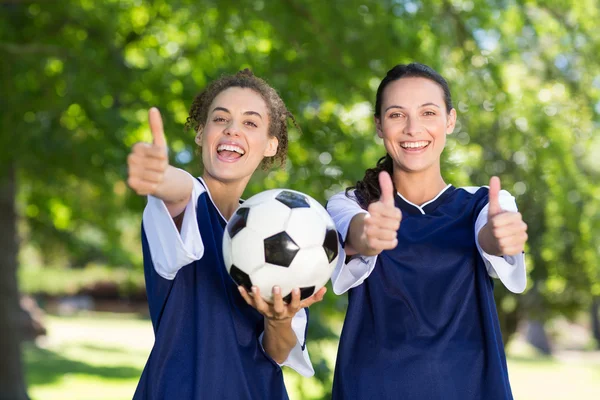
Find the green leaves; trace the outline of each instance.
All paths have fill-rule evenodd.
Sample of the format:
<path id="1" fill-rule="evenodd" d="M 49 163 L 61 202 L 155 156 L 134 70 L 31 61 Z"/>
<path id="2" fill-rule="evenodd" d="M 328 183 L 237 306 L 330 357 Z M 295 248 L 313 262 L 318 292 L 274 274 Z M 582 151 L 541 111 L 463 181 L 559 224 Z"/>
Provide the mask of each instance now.
<path id="1" fill-rule="evenodd" d="M 450 82 L 459 123 L 443 155 L 443 176 L 456 185 L 486 185 L 491 174 L 498 174 L 506 188 L 514 194 L 529 226 L 529 264 L 534 308 L 529 311 L 547 316 L 587 306 L 592 293 L 600 295 L 600 204 L 597 130 L 600 125 L 600 66 L 597 61 L 600 39 L 595 23 L 600 12 L 597 2 L 492 1 L 488 0 L 415 2 L 379 1 L 233 1 L 111 1 L 99 3 L 83 0 L 70 3 L 1 3 L 0 46 L 0 90 L 4 97 L 0 141 L 0 161 L 16 160 L 19 178 L 18 205 L 29 232 L 24 243 L 45 250 L 64 248 L 63 261 L 83 264 L 100 260 L 109 264 L 139 263 L 138 226 L 144 202 L 124 187 L 126 153 L 133 143 L 150 138 L 145 116 L 150 105 L 160 107 L 171 148 L 171 161 L 196 175 L 201 172 L 192 133 L 182 130 L 193 96 L 211 79 L 248 67 L 275 86 L 299 121 L 303 132 L 292 131 L 287 167 L 254 176 L 244 196 L 272 187 L 288 187 L 301 190 L 324 202 L 332 194 L 355 182 L 385 151 L 375 136 L 371 109 L 379 81 L 394 64 L 416 60 L 437 68 Z M 344 308 L 327 297 L 328 312 L 339 317 Z"/>

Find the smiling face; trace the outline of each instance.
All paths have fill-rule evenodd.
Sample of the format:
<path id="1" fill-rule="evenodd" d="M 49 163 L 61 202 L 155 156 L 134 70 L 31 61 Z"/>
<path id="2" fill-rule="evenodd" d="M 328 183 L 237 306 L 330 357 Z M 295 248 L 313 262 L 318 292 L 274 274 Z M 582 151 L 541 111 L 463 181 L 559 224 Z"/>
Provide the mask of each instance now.
<path id="1" fill-rule="evenodd" d="M 453 132 L 456 120 L 456 113 L 454 109 L 448 112 L 444 99 L 444 93 L 440 85 L 430 79 L 419 77 L 406 77 L 390 82 L 386 87 L 383 93 L 380 114 L 375 119 L 378 134 L 383 140 L 387 151 L 394 161 L 395 167 L 407 172 L 421 172 L 434 168 L 440 169 L 440 156 L 444 148 L 446 140 L 446 135 Z"/>
<path id="2" fill-rule="evenodd" d="M 256 92 L 250 89 L 237 87 L 231 87 L 219 93 L 214 99 L 208 109 L 207 118 L 202 129 L 198 133 L 196 137 L 196 143 L 202 147 L 202 157 L 205 174 L 221 182 L 232 182 L 249 179 L 264 158 L 274 156 L 277 152 L 278 141 L 276 137 L 269 135 L 269 115 L 267 106 L 263 98 Z"/>

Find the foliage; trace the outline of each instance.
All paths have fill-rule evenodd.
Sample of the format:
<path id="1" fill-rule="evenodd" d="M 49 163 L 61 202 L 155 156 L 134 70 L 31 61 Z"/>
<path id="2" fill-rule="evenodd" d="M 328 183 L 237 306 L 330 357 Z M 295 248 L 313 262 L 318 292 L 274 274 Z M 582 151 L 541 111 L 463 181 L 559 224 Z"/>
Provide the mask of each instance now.
<path id="1" fill-rule="evenodd" d="M 514 194 L 529 226 L 528 262 L 530 279 L 527 295 L 515 297 L 498 287 L 501 318 L 548 318 L 557 313 L 571 315 L 590 304 L 592 295 L 600 295 L 600 185 L 599 139 L 600 111 L 600 32 L 595 27 L 600 8 L 595 0 L 545 2 L 533 0 L 332 1 L 192 0 L 110 0 L 100 3 L 87 0 L 64 2 L 0 1 L 0 54 L 10 62 L 0 63 L 0 89 L 7 99 L 0 127 L 0 166 L 11 163 L 17 166 L 19 185 L 17 200 L 21 215 L 20 231 L 23 245 L 37 249 L 42 265 L 82 266 L 91 263 L 140 266 L 139 222 L 144 200 L 126 189 L 125 157 L 133 142 L 150 139 L 146 119 L 147 108 L 156 105 L 162 110 L 173 163 L 197 175 L 200 171 L 191 134 L 182 130 L 192 98 L 210 79 L 248 66 L 272 83 L 298 118 L 303 132 L 293 131 L 287 167 L 256 175 L 247 189 L 247 196 L 267 188 L 286 187 L 301 190 L 322 201 L 356 180 L 384 153 L 374 134 L 371 115 L 376 86 L 387 70 L 397 63 L 419 60 L 436 68 L 450 81 L 460 122 L 444 153 L 444 176 L 455 185 L 486 185 L 493 174 L 500 175 L 504 187 Z M 319 313 L 321 320 L 310 327 L 315 338 L 334 339 L 344 311 L 345 299 L 329 294 Z M 327 383 L 327 366 L 324 362 L 318 378 Z"/>

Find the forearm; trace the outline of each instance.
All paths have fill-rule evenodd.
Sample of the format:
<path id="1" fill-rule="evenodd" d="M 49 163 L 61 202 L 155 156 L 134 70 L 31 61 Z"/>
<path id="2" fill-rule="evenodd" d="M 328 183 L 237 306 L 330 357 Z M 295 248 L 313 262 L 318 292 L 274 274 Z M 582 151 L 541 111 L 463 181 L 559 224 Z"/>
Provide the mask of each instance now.
<path id="1" fill-rule="evenodd" d="M 163 200 L 171 216 L 175 217 L 179 215 L 184 211 L 186 206 L 190 199 L 193 188 L 193 181 L 189 174 L 172 166 L 168 166 L 165 172 L 164 180 L 157 188 L 153 194 L 153 196 Z"/>
<path id="2" fill-rule="evenodd" d="M 503 255 L 498 246 L 497 240 L 493 237 L 492 228 L 488 222 L 479 232 L 478 236 L 479 244 L 482 250 L 491 255 L 497 256 L 501 256 Z"/>
<path id="3" fill-rule="evenodd" d="M 268 355 L 279 364 L 283 363 L 288 357 L 291 351 L 297 343 L 297 337 L 291 326 L 291 319 L 284 321 L 273 321 L 266 318 L 265 317 L 263 343 L 263 347 Z"/>

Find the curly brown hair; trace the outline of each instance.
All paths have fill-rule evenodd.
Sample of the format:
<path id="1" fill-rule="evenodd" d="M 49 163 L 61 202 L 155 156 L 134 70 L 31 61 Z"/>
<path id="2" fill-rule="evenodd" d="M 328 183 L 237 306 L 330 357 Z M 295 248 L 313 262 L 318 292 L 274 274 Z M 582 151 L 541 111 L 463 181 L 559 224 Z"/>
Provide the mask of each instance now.
<path id="1" fill-rule="evenodd" d="M 290 118 L 294 126 L 301 131 L 293 115 L 288 110 L 278 93 L 264 80 L 254 75 L 250 69 L 245 69 L 233 75 L 225 75 L 212 82 L 200 93 L 194 99 L 186 123 L 186 129 L 191 129 L 196 133 L 203 129 L 207 119 L 209 108 L 215 97 L 223 91 L 232 87 L 247 88 L 252 90 L 261 96 L 267 105 L 269 120 L 268 132 L 270 136 L 278 138 L 278 146 L 276 154 L 271 157 L 265 157 L 262 162 L 262 166 L 265 170 L 271 167 L 277 159 L 280 166 L 284 166 L 287 157 L 288 141 L 287 119 Z"/>

